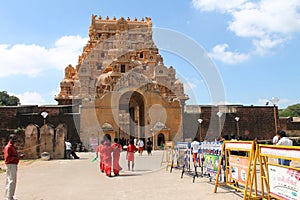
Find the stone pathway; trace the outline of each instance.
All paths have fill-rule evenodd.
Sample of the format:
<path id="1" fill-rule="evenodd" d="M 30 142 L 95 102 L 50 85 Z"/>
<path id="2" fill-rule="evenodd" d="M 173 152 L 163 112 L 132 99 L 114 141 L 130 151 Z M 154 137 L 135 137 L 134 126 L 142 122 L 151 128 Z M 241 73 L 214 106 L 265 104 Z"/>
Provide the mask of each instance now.
<path id="1" fill-rule="evenodd" d="M 185 176 L 182 180 L 180 177 L 181 172 L 178 170 L 173 170 L 173 174 L 161 167 L 162 151 L 155 151 L 153 156 L 148 156 L 145 151 L 143 156 L 136 155 L 136 163 L 135 172 L 130 172 L 126 170 L 127 166 L 125 158 L 125 153 L 121 153 L 121 164 L 124 169 L 119 177 L 108 178 L 99 172 L 99 166 L 97 162 L 90 162 L 95 155 L 92 153 L 79 153 L 80 160 L 66 160 L 36 161 L 19 167 L 16 197 L 19 200 L 53 200 L 68 199 L 72 200 L 93 199 L 97 200 L 106 198 L 120 200 L 129 199 L 141 199 L 145 200 L 162 199 L 167 200 L 202 199 L 209 200 L 220 199 L 233 200 L 242 199 L 238 195 L 218 187 L 218 194 L 213 193 L 213 185 L 209 183 L 208 178 L 197 178 L 193 185 L 191 177 Z M 0 175 L 0 181 L 2 185 L 0 192 L 0 196 L 4 196 L 5 176 L 5 172 Z"/>

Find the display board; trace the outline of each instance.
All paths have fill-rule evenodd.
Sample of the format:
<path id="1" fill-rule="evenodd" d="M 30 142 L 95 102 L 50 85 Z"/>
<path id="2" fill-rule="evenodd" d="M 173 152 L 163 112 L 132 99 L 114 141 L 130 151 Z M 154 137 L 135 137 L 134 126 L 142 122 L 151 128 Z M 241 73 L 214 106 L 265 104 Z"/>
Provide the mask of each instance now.
<path id="1" fill-rule="evenodd" d="M 218 167 L 222 148 L 222 143 L 218 142 L 202 142 L 200 146 L 200 158 L 204 158 L 203 161 L 202 166 L 203 170 L 202 173 L 205 177 L 206 175 L 211 179 L 209 180 L 217 178 L 216 177 Z"/>
<path id="2" fill-rule="evenodd" d="M 256 166 L 257 155 L 255 150 L 256 148 L 256 143 L 253 141 L 225 141 L 223 145 L 217 172 L 216 181 L 215 185 L 214 192 L 217 192 L 217 187 L 222 185 L 223 186 L 227 186 L 232 188 L 243 193 L 243 199 L 259 199 L 257 189 Z M 225 165 L 225 182 L 221 183 L 219 182 L 219 178 L 221 174 L 221 164 Z"/>
<path id="3" fill-rule="evenodd" d="M 186 153 L 186 150 L 190 148 L 190 143 L 188 142 L 176 142 L 174 150 L 175 150 L 175 158 L 174 162 L 176 163 L 178 168 L 180 168 L 184 166 L 184 161 Z"/>
<path id="4" fill-rule="evenodd" d="M 262 199 L 269 199 L 274 198 L 286 200 L 300 200 L 300 167 L 292 163 L 300 162 L 300 147 L 296 146 L 287 146 L 265 145 L 258 145 L 258 154 L 260 165 L 261 176 L 260 177 L 261 183 Z M 274 158 L 288 160 L 292 161 L 291 165 L 282 165 L 269 161 Z"/>
<path id="5" fill-rule="evenodd" d="M 245 185 L 246 184 L 247 176 L 248 165 L 249 161 L 248 157 L 237 156 L 231 155 L 230 157 L 229 155 L 230 171 L 230 178 L 236 181 Z"/>
<path id="6" fill-rule="evenodd" d="M 166 166 L 166 170 L 168 170 L 168 168 L 170 165 L 172 169 L 172 167 L 174 162 L 174 142 L 172 141 L 166 141 L 165 143 L 164 150 L 161 163 L 161 166 L 165 157 L 165 159 L 167 164 Z"/>
<path id="7" fill-rule="evenodd" d="M 287 200 L 299 200 L 300 198 L 299 194 L 300 184 L 300 170 L 289 169 L 287 168 L 274 165 L 269 165 L 268 167 L 269 181 L 270 194 L 271 194 L 276 197 Z"/>
<path id="8" fill-rule="evenodd" d="M 214 176 L 214 177 L 216 176 L 219 163 L 220 156 L 218 155 L 214 155 L 206 154 L 204 155 L 203 170 L 203 174 L 209 174 Z"/>

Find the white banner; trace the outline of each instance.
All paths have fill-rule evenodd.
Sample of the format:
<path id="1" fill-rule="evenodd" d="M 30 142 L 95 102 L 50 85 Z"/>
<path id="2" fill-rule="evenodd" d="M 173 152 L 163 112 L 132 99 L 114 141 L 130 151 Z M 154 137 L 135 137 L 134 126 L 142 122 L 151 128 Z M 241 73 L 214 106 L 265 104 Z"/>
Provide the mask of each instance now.
<path id="1" fill-rule="evenodd" d="M 244 150 L 251 151 L 252 147 L 252 143 L 232 142 L 226 142 L 225 144 L 225 148 L 228 149 L 239 149 Z"/>
<path id="2" fill-rule="evenodd" d="M 203 142 L 202 144 L 201 142 L 201 147 L 202 149 L 217 150 L 221 151 L 222 147 L 222 143 L 218 142 Z"/>
<path id="3" fill-rule="evenodd" d="M 261 149 L 260 155 L 261 153 L 261 155 L 278 156 L 282 157 L 297 158 L 299 159 L 300 157 L 300 150 L 288 149 L 284 149 L 273 147 L 275 148 L 270 147 L 266 147 L 262 146 Z"/>
<path id="4" fill-rule="evenodd" d="M 282 199 L 289 200 L 300 200 L 300 170 L 298 170 L 290 169 L 278 166 L 270 165 L 268 166 L 269 178 L 270 193 L 279 197 Z"/>

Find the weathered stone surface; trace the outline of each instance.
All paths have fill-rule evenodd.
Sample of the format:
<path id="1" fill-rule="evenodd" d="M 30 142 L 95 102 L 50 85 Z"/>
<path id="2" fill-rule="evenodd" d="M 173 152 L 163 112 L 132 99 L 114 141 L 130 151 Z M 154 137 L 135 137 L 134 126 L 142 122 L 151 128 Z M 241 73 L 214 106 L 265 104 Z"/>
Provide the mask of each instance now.
<path id="1" fill-rule="evenodd" d="M 60 124 L 56 127 L 55 132 L 55 139 L 54 158 L 57 159 L 63 159 L 65 156 L 65 138 L 67 134 L 67 129 L 65 124 Z"/>
<path id="2" fill-rule="evenodd" d="M 42 126 L 40 130 L 40 153 L 47 152 L 50 154 L 50 158 L 53 158 L 54 154 L 54 127 L 52 125 L 46 124 Z"/>
<path id="3" fill-rule="evenodd" d="M 40 147 L 39 146 L 39 136 L 40 138 L 39 128 L 37 125 L 31 124 L 27 126 L 25 130 L 25 140 L 24 153 L 27 159 L 28 158 L 34 159 L 39 158 L 40 155 L 39 154 Z"/>

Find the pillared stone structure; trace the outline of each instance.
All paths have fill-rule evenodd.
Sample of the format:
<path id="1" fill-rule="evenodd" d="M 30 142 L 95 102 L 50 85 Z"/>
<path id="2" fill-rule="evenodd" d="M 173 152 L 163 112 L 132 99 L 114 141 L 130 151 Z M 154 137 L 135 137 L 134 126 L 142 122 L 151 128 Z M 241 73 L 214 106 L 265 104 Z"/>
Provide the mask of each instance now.
<path id="1" fill-rule="evenodd" d="M 182 126 L 182 116 L 184 104 L 188 97 L 184 92 L 183 83 L 176 78 L 176 71 L 172 66 L 168 67 L 164 65 L 163 60 L 152 38 L 152 23 L 151 18 L 147 17 L 140 20 L 127 18 L 113 19 L 98 17 L 93 14 L 89 31 L 89 42 L 84 46 L 82 54 L 79 57 L 76 67 L 70 65 L 65 68 L 65 78 L 60 82 L 61 91 L 55 98 L 60 105 L 80 104 L 80 137 L 84 144 L 90 148 L 93 149 L 103 134 L 109 134 L 113 137 L 126 138 L 132 137 L 145 138 L 152 138 L 156 147 L 166 140 L 182 140 L 183 135 Z"/>

